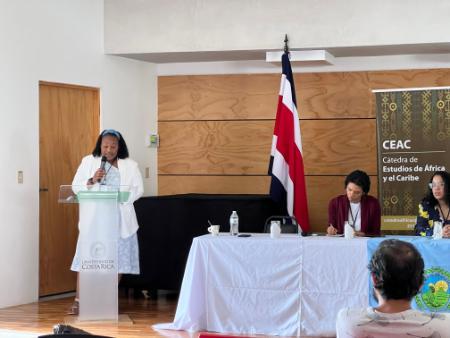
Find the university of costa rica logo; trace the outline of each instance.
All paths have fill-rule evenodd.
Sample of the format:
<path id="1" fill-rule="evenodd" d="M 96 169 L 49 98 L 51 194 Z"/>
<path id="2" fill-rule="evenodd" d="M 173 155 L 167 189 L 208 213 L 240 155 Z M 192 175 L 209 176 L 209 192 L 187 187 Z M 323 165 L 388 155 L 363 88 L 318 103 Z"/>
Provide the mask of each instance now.
<path id="1" fill-rule="evenodd" d="M 106 254 L 106 248 L 104 244 L 100 242 L 93 242 L 91 246 L 90 251 L 92 258 L 97 259 L 101 259 L 105 258 Z"/>
<path id="2" fill-rule="evenodd" d="M 433 312 L 446 312 L 450 311 L 450 272 L 447 271 L 439 267 L 433 267 L 425 270 L 425 276 L 424 284 L 420 293 L 415 298 L 418 309 Z"/>

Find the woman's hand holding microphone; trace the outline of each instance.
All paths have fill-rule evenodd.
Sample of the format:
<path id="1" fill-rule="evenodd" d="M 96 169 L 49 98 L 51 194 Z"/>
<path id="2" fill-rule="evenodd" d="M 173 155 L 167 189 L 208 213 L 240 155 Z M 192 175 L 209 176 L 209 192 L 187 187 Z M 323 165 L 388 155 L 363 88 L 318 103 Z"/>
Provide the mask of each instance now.
<path id="1" fill-rule="evenodd" d="M 96 183 L 100 183 L 106 174 L 105 168 L 107 160 L 106 156 L 102 156 L 101 160 L 101 164 L 99 170 L 98 168 L 94 174 L 94 176 L 88 179 L 88 185 L 92 185 Z"/>
<path id="2" fill-rule="evenodd" d="M 100 168 L 94 173 L 94 176 L 88 180 L 88 185 L 93 185 L 96 183 L 100 183 L 104 176 L 105 176 L 106 172 L 104 169 Z"/>

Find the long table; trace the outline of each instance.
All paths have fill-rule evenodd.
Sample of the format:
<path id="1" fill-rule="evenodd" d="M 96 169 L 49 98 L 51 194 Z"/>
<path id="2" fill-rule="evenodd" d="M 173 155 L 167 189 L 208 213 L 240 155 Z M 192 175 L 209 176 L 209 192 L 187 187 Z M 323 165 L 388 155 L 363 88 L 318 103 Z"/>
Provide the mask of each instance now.
<path id="1" fill-rule="evenodd" d="M 192 331 L 207 331 L 290 336 L 310 335 L 335 336 L 335 317 L 341 307 L 368 307 L 367 238 L 356 238 L 352 240 L 333 237 L 299 237 L 295 235 L 283 235 L 279 238 L 272 239 L 266 234 L 254 234 L 247 238 L 232 236 L 222 233 L 218 236 L 205 235 L 194 239 L 190 251 L 183 280 L 174 322 L 154 325 L 154 329 L 170 329 Z"/>

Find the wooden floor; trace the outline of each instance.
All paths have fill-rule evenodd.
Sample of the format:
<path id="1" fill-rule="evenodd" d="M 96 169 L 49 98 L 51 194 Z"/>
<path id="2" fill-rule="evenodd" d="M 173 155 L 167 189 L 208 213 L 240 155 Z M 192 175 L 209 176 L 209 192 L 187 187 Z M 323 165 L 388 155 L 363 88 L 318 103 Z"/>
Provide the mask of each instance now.
<path id="1" fill-rule="evenodd" d="M 146 299 L 143 297 L 126 296 L 125 294 L 120 294 L 119 311 L 122 314 L 128 314 L 133 322 L 133 324 L 128 323 L 110 324 L 72 324 L 78 328 L 87 331 L 93 334 L 103 335 L 120 338 L 143 337 L 155 337 L 168 336 L 180 338 L 195 337 L 199 335 L 190 335 L 186 332 L 176 331 L 163 331 L 167 334 L 160 334 L 152 329 L 151 325 L 156 323 L 169 322 L 173 320 L 176 308 L 177 298 L 175 294 L 159 294 L 157 299 Z M 54 300 L 45 300 L 35 303 L 0 309 L 0 330 L 11 330 L 23 332 L 34 332 L 40 334 L 50 334 L 54 325 L 60 323 L 64 323 L 64 318 L 67 317 L 66 313 L 74 298 L 72 297 Z"/>
<path id="2" fill-rule="evenodd" d="M 69 297 L 52 300 L 44 300 L 34 303 L 0 309 L 0 337 L 8 337 L 9 330 L 21 333 L 37 333 L 31 337 L 47 334 L 51 334 L 54 325 L 61 323 L 69 324 L 92 334 L 102 335 L 119 338 L 159 337 L 178 338 L 198 338 L 198 333 L 192 333 L 171 330 L 155 331 L 150 326 L 157 323 L 172 322 L 175 314 L 177 302 L 177 294 L 161 293 L 154 299 L 146 299 L 141 295 L 134 296 L 125 294 L 122 290 L 119 294 L 119 314 L 128 314 L 133 323 L 129 323 L 73 324 L 64 320 L 73 317 L 66 314 L 74 298 Z M 255 338 L 272 337 L 276 336 L 254 335 Z M 278 336 L 276 338 L 289 338 Z M 5 335 L 4 330 L 8 330 Z"/>

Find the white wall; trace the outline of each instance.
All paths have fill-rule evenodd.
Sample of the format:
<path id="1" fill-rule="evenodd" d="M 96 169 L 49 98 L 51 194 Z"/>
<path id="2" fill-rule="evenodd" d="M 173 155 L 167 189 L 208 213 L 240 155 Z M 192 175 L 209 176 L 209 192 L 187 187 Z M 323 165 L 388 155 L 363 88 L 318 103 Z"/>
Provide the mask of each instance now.
<path id="1" fill-rule="evenodd" d="M 302 48 L 306 49 L 340 47 L 415 44 L 448 42 L 450 4 L 448 0 L 308 0 L 111 0 L 105 0 L 105 27 L 106 33 L 105 48 L 108 53 L 159 53 L 212 51 L 267 50 L 281 48 L 284 34 L 288 34 L 291 48 Z"/>
<path id="2" fill-rule="evenodd" d="M 151 178 L 145 180 L 146 194 L 156 193 L 156 151 L 144 147 L 144 138 L 146 131 L 156 132 L 156 71 L 153 65 L 111 56 L 105 56 L 103 52 L 103 0 L 41 0 L 37 1 L 23 0 L 0 0 L 0 145 L 2 187 L 0 194 L 1 235 L 0 240 L 0 307 L 35 301 L 38 297 L 39 217 L 39 127 L 38 84 L 40 80 L 101 87 L 101 126 L 119 129 L 125 136 L 133 158 L 139 161 L 142 170 L 147 166 L 151 168 Z M 18 185 L 16 175 L 18 170 L 24 170 L 24 183 Z"/>

